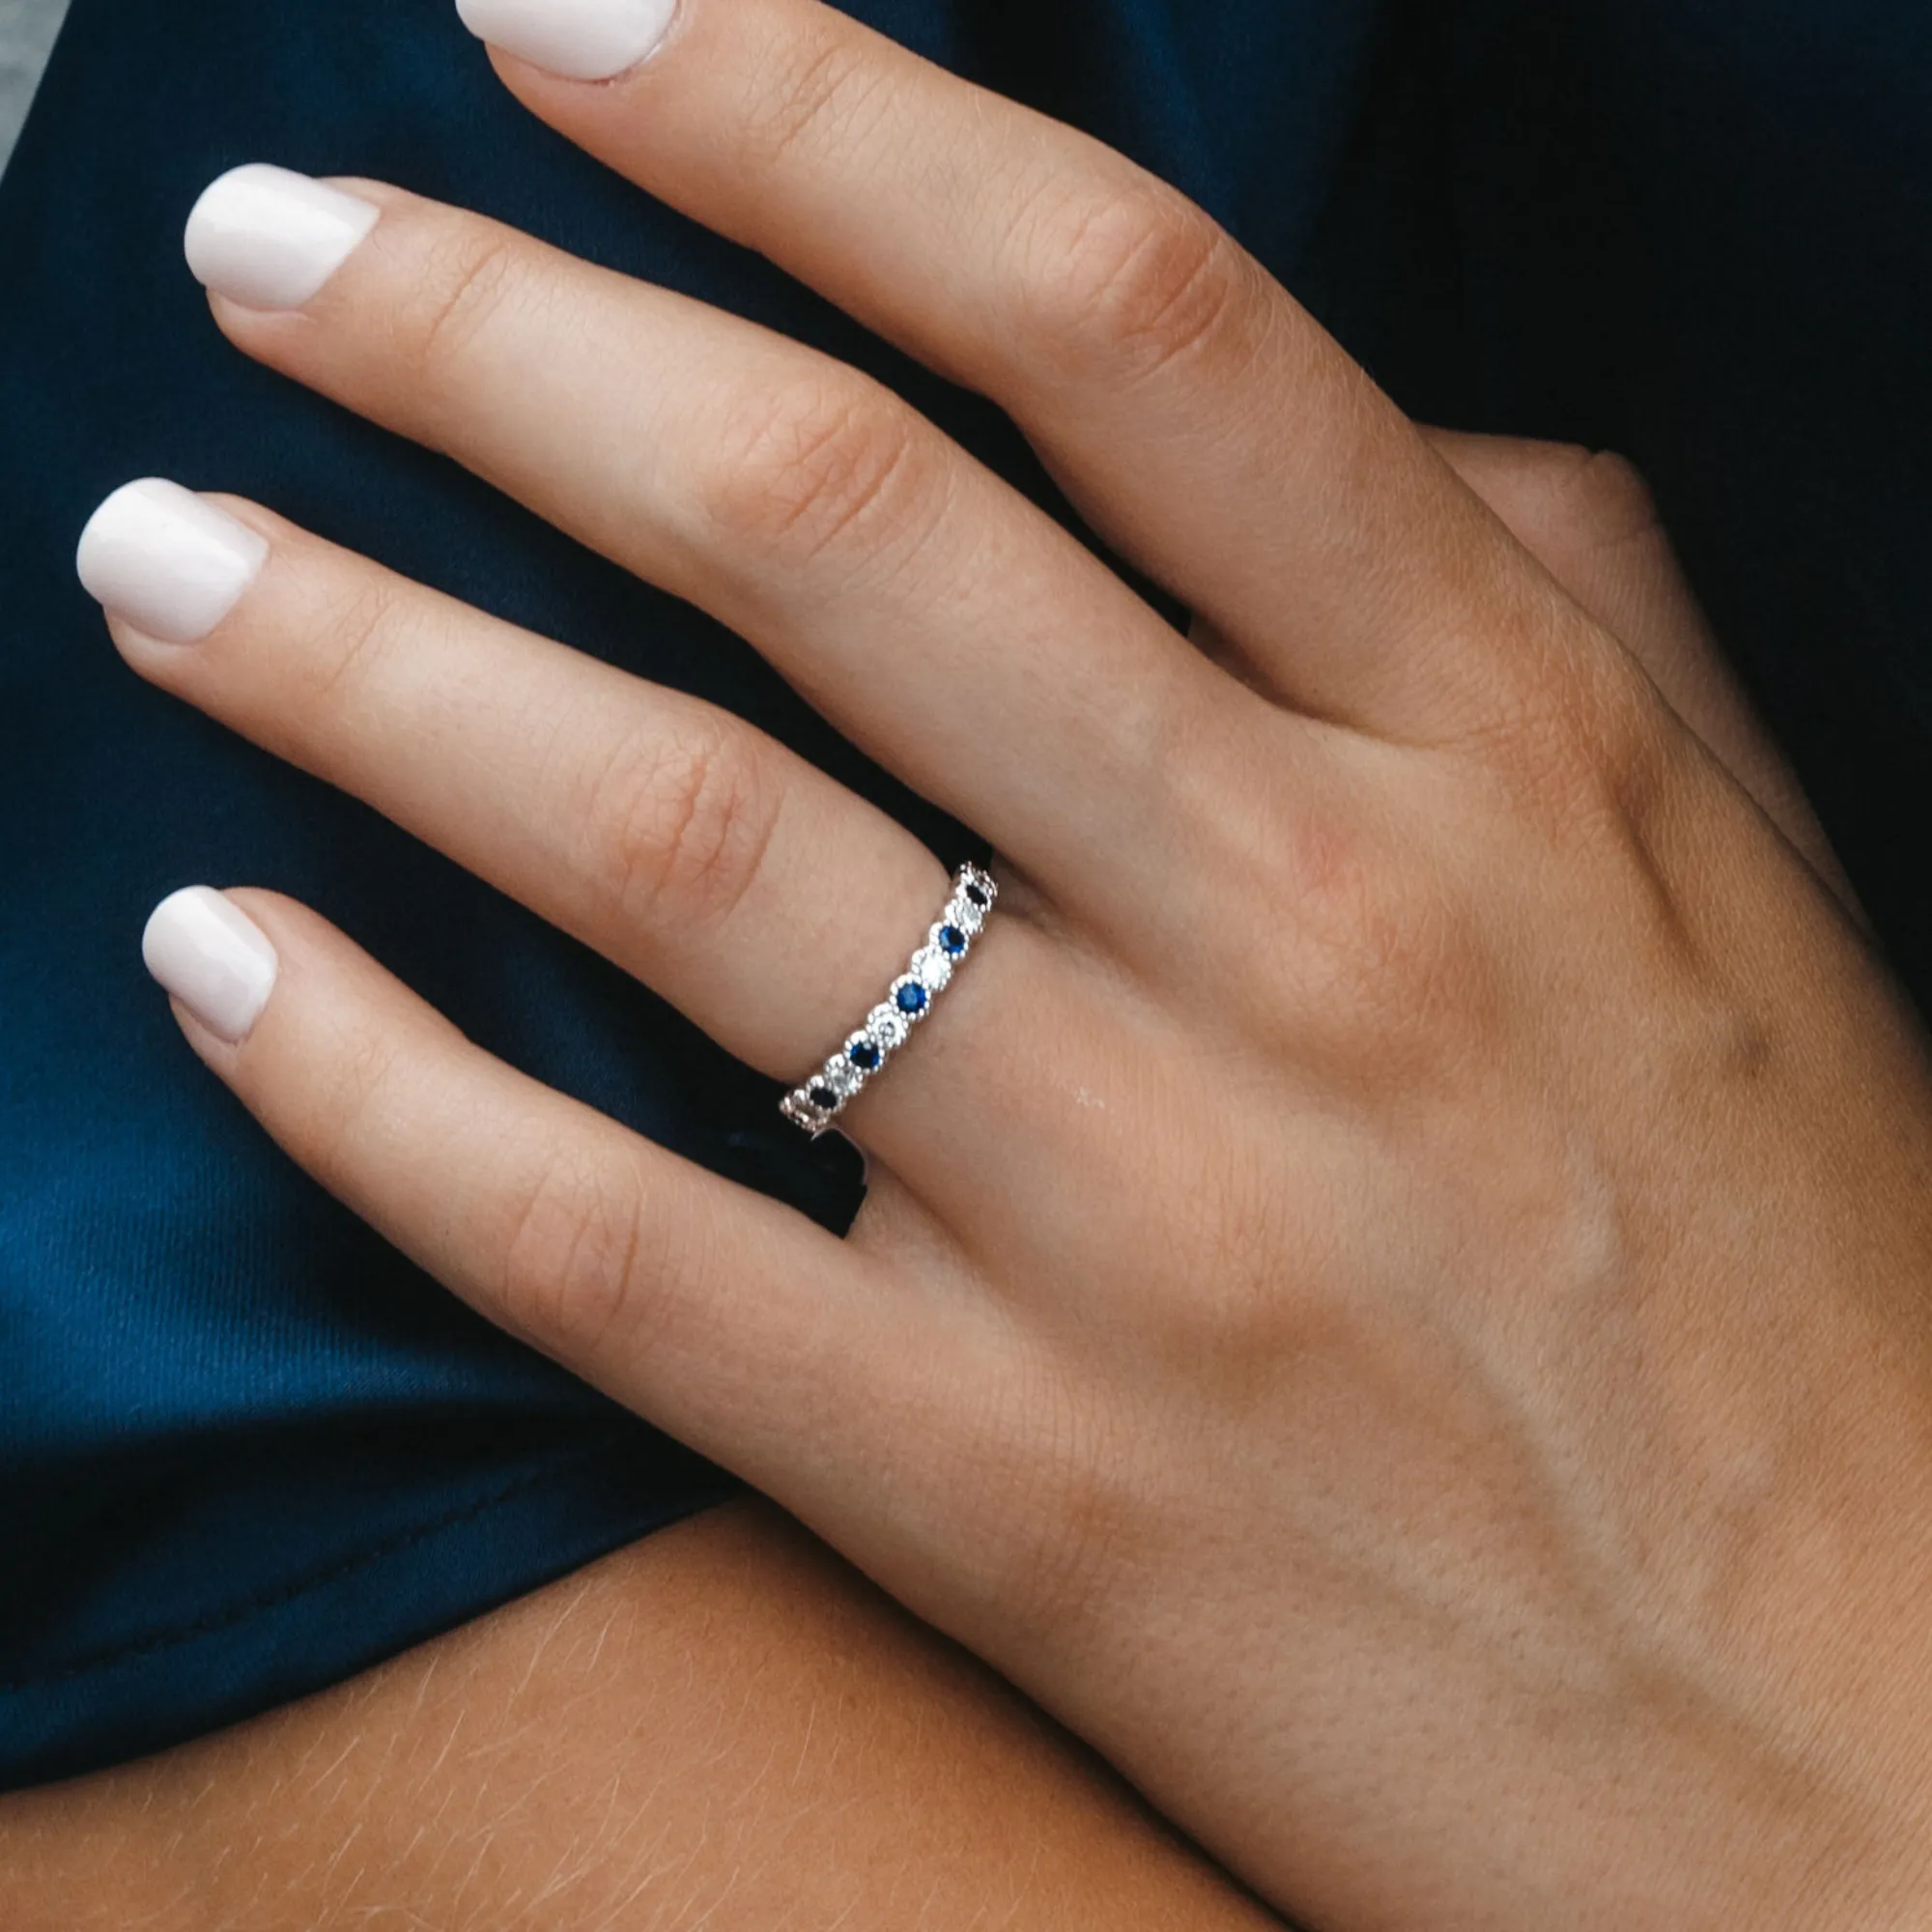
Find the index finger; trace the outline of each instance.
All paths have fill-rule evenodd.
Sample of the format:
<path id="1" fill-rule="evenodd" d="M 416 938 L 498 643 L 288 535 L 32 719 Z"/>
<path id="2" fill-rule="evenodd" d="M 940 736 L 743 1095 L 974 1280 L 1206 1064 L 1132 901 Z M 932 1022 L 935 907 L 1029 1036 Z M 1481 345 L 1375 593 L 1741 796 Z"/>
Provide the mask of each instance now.
<path id="1" fill-rule="evenodd" d="M 465 21 L 494 44 L 501 77 L 532 110 L 633 181 L 779 264 L 930 365 L 992 397 L 1015 416 L 1096 527 L 1217 631 L 1280 696 L 1315 714 L 1400 736 L 1438 739 L 1487 725 L 1526 668 L 1492 611 L 1516 560 L 1527 595 L 1536 573 L 1391 402 L 1276 280 L 1187 198 L 1094 139 L 952 75 L 816 0 L 681 0 L 673 19 L 662 0 L 458 0 Z M 1502 569 L 1470 571 L 1470 553 L 1493 553 Z"/>

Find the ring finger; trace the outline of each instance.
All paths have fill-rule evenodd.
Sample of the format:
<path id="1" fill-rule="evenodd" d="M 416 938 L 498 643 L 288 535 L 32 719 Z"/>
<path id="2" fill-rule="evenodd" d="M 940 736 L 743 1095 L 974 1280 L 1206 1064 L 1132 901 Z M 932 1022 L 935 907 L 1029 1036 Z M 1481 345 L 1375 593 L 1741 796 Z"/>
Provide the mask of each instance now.
<path id="1" fill-rule="evenodd" d="M 779 1079 L 802 1079 L 838 1045 L 905 965 L 946 897 L 947 874 L 935 857 L 893 820 L 753 726 L 699 699 L 645 682 L 424 588 L 238 499 L 212 500 L 152 479 L 118 490 L 92 518 L 79 554 L 83 580 L 108 609 L 114 640 L 136 670 L 285 758 L 349 790 L 653 986 L 733 1053 Z M 1021 921 L 1003 921 L 1002 944 L 961 980 L 1001 1006 L 1003 1033 L 1028 1024 L 1052 948 Z M 848 1117 L 854 1132 L 896 1167 L 915 1158 L 929 1083 L 898 1077 L 867 1088 Z"/>

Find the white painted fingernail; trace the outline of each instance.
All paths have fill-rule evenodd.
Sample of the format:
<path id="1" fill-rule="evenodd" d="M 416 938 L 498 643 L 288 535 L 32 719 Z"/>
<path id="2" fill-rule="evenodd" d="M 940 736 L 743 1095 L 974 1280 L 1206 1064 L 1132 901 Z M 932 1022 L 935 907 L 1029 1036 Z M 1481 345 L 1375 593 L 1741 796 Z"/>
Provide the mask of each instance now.
<path id="1" fill-rule="evenodd" d="M 224 895 L 206 886 L 193 886 L 169 895 L 151 915 L 143 934 L 142 951 L 147 968 L 159 984 L 210 1029 L 231 1044 L 247 1037 L 266 1006 L 278 975 L 278 958 L 268 937 Z"/>
<path id="2" fill-rule="evenodd" d="M 184 243 L 188 266 L 202 285 L 246 307 L 261 310 L 297 310 L 313 298 L 374 227 L 382 212 L 372 203 L 286 169 L 267 164 L 246 164 L 222 175 L 203 192 L 188 216 Z"/>
<path id="3" fill-rule="evenodd" d="M 259 573 L 269 554 L 268 541 L 226 513 L 173 482 L 152 477 L 125 485 L 107 497 L 92 515 L 79 539 L 75 562 L 82 585 L 113 615 L 166 643 L 186 644 L 205 637 L 233 608 Z"/>
<path id="4" fill-rule="evenodd" d="M 676 11 L 677 0 L 455 0 L 462 22 L 477 37 L 560 77 L 583 80 L 609 79 L 642 62 L 663 41 Z"/>

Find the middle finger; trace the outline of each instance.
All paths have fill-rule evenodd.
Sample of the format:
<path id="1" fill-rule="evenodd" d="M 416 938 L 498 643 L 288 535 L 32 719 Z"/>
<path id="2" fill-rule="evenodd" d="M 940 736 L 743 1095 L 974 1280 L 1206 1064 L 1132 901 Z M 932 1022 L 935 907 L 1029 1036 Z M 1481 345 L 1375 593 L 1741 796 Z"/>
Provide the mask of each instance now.
<path id="1" fill-rule="evenodd" d="M 1174 815 L 1155 793 L 1182 747 L 1223 743 L 1237 708 L 1260 708 L 1073 539 L 883 386 L 833 359 L 697 302 L 588 265 L 491 221 L 372 184 L 345 190 L 253 167 L 224 177 L 204 195 L 189 222 L 188 253 L 226 333 L 248 353 L 391 428 L 447 452 L 612 559 L 705 609 L 753 642 L 822 713 L 931 801 L 975 826 L 1067 907 L 1102 913 L 1141 906 Z"/>

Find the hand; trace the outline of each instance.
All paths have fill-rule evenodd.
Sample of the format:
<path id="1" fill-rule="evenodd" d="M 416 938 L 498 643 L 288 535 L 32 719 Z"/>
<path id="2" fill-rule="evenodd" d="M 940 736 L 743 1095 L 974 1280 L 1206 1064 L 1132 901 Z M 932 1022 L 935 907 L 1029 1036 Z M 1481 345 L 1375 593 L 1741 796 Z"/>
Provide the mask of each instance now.
<path id="1" fill-rule="evenodd" d="M 1800 844 L 1814 838 L 1766 755 L 1705 666 L 1685 673 L 1736 777 L 1603 620 L 1562 588 L 1292 300 L 1196 211 L 1092 142 L 954 82 L 809 0 L 689 0 L 654 57 L 596 86 L 497 56 L 530 107 L 654 192 L 770 256 L 1020 421 L 1094 526 L 1200 615 L 1196 652 L 1078 545 L 874 384 L 754 328 L 388 187 L 231 181 L 203 207 L 194 246 L 221 326 L 245 352 L 470 465 L 567 529 L 735 626 L 849 735 L 999 848 L 1002 905 L 932 1021 L 841 1121 L 870 1154 L 870 1195 L 847 1242 L 674 1159 L 478 1052 L 312 914 L 260 892 L 179 903 L 156 936 L 189 1040 L 295 1156 L 462 1296 L 766 1491 L 1071 1723 L 1278 1906 L 1321 1926 L 1882 1925 L 1924 1901 L 1929 1754 L 1910 1691 L 1927 1681 L 1932 1076 L 1916 1021 Z M 629 968 L 767 1073 L 802 1078 L 877 998 L 944 897 L 945 868 L 897 827 L 743 724 L 413 587 L 270 516 L 151 492 L 113 499 L 83 554 L 137 670 L 392 815 Z"/>

